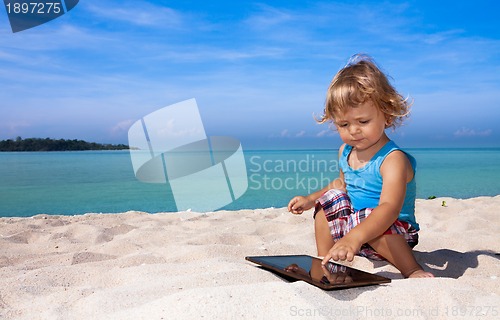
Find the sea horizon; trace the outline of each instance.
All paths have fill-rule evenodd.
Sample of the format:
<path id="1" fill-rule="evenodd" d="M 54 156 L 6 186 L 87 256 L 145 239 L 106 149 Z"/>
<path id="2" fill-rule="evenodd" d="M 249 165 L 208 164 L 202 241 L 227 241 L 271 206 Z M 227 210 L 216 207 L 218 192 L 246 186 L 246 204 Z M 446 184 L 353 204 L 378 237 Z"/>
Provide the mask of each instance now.
<path id="1" fill-rule="evenodd" d="M 0 205 L 0 217 L 26 217 L 39 214 L 70 215 L 90 213 L 116 213 L 128 211 L 141 211 L 153 213 L 177 211 L 170 186 L 166 184 L 151 184 L 138 181 L 134 175 L 129 150 L 89 151 L 0 152 Z M 322 187 L 338 174 L 337 149 L 244 149 L 244 153 L 248 178 L 248 188 L 243 195 L 219 210 L 233 210 L 284 207 L 290 198 L 299 194 L 307 194 Z M 417 198 L 422 199 L 433 197 L 472 198 L 482 196 L 495 196 L 500 194 L 500 170 L 496 165 L 500 160 L 500 147 L 458 148 L 415 147 L 403 149 L 417 158 Z"/>

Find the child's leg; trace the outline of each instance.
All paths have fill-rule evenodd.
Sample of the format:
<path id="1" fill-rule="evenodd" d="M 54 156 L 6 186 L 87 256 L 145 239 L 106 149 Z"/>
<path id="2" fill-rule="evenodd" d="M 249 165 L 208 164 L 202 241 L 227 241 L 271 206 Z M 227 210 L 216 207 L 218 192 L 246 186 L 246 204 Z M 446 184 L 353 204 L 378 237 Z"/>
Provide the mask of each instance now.
<path id="1" fill-rule="evenodd" d="M 369 242 L 369 245 L 378 253 L 386 259 L 400 271 L 405 278 L 412 277 L 433 277 L 432 273 L 425 272 L 415 259 L 413 255 L 412 250 L 403 236 L 396 234 L 385 234 Z"/>
<path id="2" fill-rule="evenodd" d="M 325 256 L 334 245 L 335 241 L 343 237 L 348 230 L 346 223 L 348 217 L 353 211 L 349 197 L 345 192 L 335 189 L 330 189 L 317 200 L 316 207 L 314 216 L 315 220 L 315 234 L 318 256 Z"/>
<path id="3" fill-rule="evenodd" d="M 316 243 L 318 254 L 318 256 L 325 256 L 332 247 L 333 247 L 334 243 L 326 217 L 323 209 L 320 209 L 315 216 L 314 226 L 315 228 L 315 235 Z"/>

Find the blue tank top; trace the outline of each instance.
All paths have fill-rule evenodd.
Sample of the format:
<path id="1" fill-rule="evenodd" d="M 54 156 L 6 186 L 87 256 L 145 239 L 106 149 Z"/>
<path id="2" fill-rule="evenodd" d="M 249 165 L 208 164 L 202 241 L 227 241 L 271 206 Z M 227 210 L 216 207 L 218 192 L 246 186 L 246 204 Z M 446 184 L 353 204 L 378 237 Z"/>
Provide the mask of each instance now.
<path id="1" fill-rule="evenodd" d="M 374 208 L 378 206 L 382 189 L 382 177 L 380 173 L 380 168 L 387 155 L 396 150 L 404 151 L 399 148 L 393 141 L 389 141 L 378 151 L 366 165 L 361 168 L 356 170 L 350 167 L 347 161 L 348 157 L 352 150 L 352 146 L 346 145 L 340 158 L 339 164 L 344 176 L 347 192 L 355 210 L 360 210 L 366 208 Z M 399 220 L 407 222 L 418 231 L 419 227 L 415 217 L 416 180 L 415 182 L 416 161 L 411 155 L 405 152 L 413 168 L 414 176 L 412 180 L 407 184 L 405 200 L 401 211 L 398 218 Z"/>

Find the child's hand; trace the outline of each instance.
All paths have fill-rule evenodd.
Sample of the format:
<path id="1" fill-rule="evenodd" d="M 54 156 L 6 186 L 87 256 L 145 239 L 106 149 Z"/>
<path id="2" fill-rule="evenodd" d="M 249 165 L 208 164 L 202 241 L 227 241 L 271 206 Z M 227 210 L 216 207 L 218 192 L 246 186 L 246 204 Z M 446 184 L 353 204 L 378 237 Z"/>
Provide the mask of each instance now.
<path id="1" fill-rule="evenodd" d="M 299 196 L 295 196 L 297 197 L 292 198 L 289 203 L 288 206 L 288 211 L 294 214 L 301 214 L 305 211 L 311 209 L 314 205 L 314 200 L 309 199 L 309 197 Z"/>
<path id="2" fill-rule="evenodd" d="M 326 265 L 329 260 L 331 259 L 335 261 L 346 261 L 352 262 L 356 254 L 360 249 L 361 245 L 359 245 L 352 241 L 349 241 L 347 234 L 344 238 L 339 239 L 324 257 L 323 262 L 322 260 L 322 265 Z"/>

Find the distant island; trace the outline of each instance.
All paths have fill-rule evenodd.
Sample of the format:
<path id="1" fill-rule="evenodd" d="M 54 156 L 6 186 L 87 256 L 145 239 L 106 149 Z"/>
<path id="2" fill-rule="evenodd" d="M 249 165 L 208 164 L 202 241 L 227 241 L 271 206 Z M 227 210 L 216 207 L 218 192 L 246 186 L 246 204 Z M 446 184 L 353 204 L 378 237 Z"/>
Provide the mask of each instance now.
<path id="1" fill-rule="evenodd" d="M 18 136 L 15 140 L 9 139 L 0 141 L 0 152 L 29 151 L 74 151 L 97 150 L 120 150 L 129 149 L 129 145 L 121 144 L 114 145 L 112 144 L 102 144 L 74 139 L 74 140 L 42 138 L 31 138 L 23 139 Z"/>

